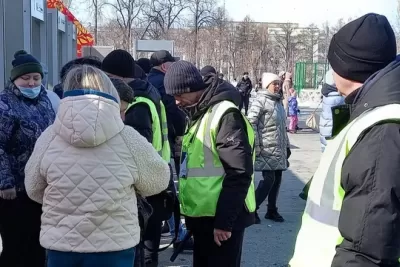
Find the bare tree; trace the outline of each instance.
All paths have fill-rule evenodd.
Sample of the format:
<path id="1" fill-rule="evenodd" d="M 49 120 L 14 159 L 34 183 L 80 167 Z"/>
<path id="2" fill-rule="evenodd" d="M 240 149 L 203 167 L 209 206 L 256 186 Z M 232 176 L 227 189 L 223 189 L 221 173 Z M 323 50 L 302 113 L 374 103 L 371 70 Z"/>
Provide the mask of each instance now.
<path id="1" fill-rule="evenodd" d="M 280 52 L 285 62 L 285 70 L 287 70 L 291 69 L 293 65 L 293 61 L 292 57 L 295 49 L 296 41 L 294 35 L 296 28 L 295 24 L 289 23 L 284 23 L 286 24 L 282 24 L 281 28 L 273 31 L 274 33 L 274 37 L 275 41 L 280 49 Z"/>
<path id="2" fill-rule="evenodd" d="M 240 48 L 240 47 L 236 39 L 236 26 L 231 21 L 228 25 L 228 33 L 226 34 L 227 38 L 227 47 L 228 55 L 227 53 L 229 66 L 229 72 L 233 74 L 232 75 L 233 78 L 237 78 L 237 60 Z"/>
<path id="3" fill-rule="evenodd" d="M 116 19 L 118 26 L 122 33 L 122 39 L 123 49 L 132 52 L 133 34 L 133 29 L 135 25 L 135 20 L 137 20 L 143 8 L 144 4 L 143 0 L 113 0 L 106 3 L 112 8 L 115 13 Z"/>
<path id="4" fill-rule="evenodd" d="M 325 22 L 322 26 L 319 37 L 319 50 L 320 56 L 327 64 L 328 60 L 327 58 L 330 42 L 331 40 L 333 35 L 331 26 L 330 26 L 329 22 Z"/>
<path id="5" fill-rule="evenodd" d="M 123 45 L 121 36 L 123 36 L 123 33 L 116 19 L 111 19 L 102 24 L 99 28 L 98 33 L 98 40 L 97 38 L 96 43 L 97 45 L 106 46 L 113 46 L 116 48 L 124 48 Z"/>
<path id="6" fill-rule="evenodd" d="M 94 36 L 95 42 L 98 38 L 98 32 L 99 20 L 101 20 L 103 16 L 102 10 L 103 12 L 103 8 L 106 4 L 106 1 L 104 0 L 91 0 L 86 2 L 90 3 L 89 4 L 89 10 L 92 11 L 93 16 L 94 20 Z"/>
<path id="7" fill-rule="evenodd" d="M 308 27 L 301 29 L 300 33 L 297 37 L 297 51 L 295 51 L 299 54 L 304 54 L 301 56 L 307 60 L 307 61 L 312 62 L 317 61 L 319 61 L 314 58 L 318 58 L 319 46 L 319 37 L 320 31 L 318 27 L 314 24 L 310 24 Z"/>
<path id="8" fill-rule="evenodd" d="M 146 20 L 147 26 L 146 25 L 147 30 L 146 32 L 151 39 L 160 39 L 166 36 L 171 28 L 175 25 L 179 24 L 182 20 L 184 11 L 187 7 L 188 1 L 186 0 L 152 0 L 145 4 L 143 11 L 144 19 Z"/>
<path id="9" fill-rule="evenodd" d="M 214 0 L 189 0 L 188 5 L 189 10 L 192 17 L 192 24 L 194 36 L 193 52 L 195 65 L 198 66 L 199 59 L 198 56 L 198 51 L 199 33 L 200 29 L 212 23 L 216 4 Z"/>
<path id="10" fill-rule="evenodd" d="M 212 33 L 211 39 L 215 40 L 216 42 L 217 54 L 215 67 L 221 72 L 223 72 L 222 68 L 225 67 L 225 69 L 227 69 L 224 65 L 224 58 L 226 58 L 225 48 L 227 43 L 227 25 L 228 21 L 227 13 L 225 7 L 218 7 L 215 12 L 214 20 L 212 22 L 214 29 L 215 34 Z M 219 38 L 214 38 L 217 37 Z"/>
<path id="11" fill-rule="evenodd" d="M 99 23 L 103 18 L 103 9 L 106 5 L 108 0 L 63 0 L 75 4 L 72 6 L 78 6 L 80 7 L 85 6 L 88 12 L 91 16 L 93 20 L 93 27 L 91 22 L 90 25 L 92 26 L 91 28 L 94 34 L 94 37 L 96 44 L 99 37 L 98 35 Z"/>

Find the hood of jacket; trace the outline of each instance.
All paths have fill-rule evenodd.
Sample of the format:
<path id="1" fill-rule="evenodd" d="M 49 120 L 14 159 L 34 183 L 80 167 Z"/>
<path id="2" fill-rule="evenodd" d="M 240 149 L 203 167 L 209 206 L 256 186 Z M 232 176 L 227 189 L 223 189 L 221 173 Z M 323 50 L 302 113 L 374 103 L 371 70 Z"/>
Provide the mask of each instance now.
<path id="1" fill-rule="evenodd" d="M 142 80 L 136 79 L 131 82 L 127 84 L 133 89 L 135 98 L 136 97 L 145 97 L 151 100 L 155 103 L 157 107 L 159 107 L 161 99 L 160 93 L 158 91 L 153 85 L 146 80 Z"/>
<path id="2" fill-rule="evenodd" d="M 327 97 L 332 93 L 337 93 L 338 96 L 339 94 L 339 93 L 336 87 L 326 83 L 325 82 L 322 86 L 321 93 L 323 96 Z"/>
<path id="3" fill-rule="evenodd" d="M 365 111 L 369 109 L 381 106 L 392 104 L 400 104 L 400 60 L 396 58 L 396 60 L 380 71 L 371 76 L 357 92 L 357 94 L 354 99 L 351 108 L 350 120 L 354 119 L 360 115 Z"/>
<path id="4" fill-rule="evenodd" d="M 72 96 L 67 96 L 61 100 L 56 118 L 53 127 L 55 133 L 68 143 L 75 147 L 95 147 L 101 145 L 121 132 L 124 127 L 124 124 L 120 116 L 120 105 L 110 95 L 95 91 L 98 93 L 85 93 Z M 83 90 L 75 90 L 78 91 L 85 91 Z"/>
<path id="5" fill-rule="evenodd" d="M 164 81 L 165 73 L 157 69 L 153 68 L 152 68 L 149 73 L 147 78 L 150 83 L 158 90 L 158 92 L 162 95 L 166 94 L 164 85 Z"/>
<path id="6" fill-rule="evenodd" d="M 262 95 L 266 96 L 265 97 L 274 101 L 281 101 L 282 99 L 282 95 L 279 93 L 275 93 L 277 94 L 272 93 L 266 89 L 262 89 L 257 92 L 257 94 Z"/>
<path id="7" fill-rule="evenodd" d="M 233 85 L 219 78 L 217 74 L 213 74 L 205 77 L 204 81 L 207 87 L 200 99 L 198 103 L 194 107 L 186 108 L 192 120 L 196 120 L 201 116 L 212 106 L 220 102 L 225 100 L 233 102 L 238 107 L 242 99 L 240 94 Z"/>

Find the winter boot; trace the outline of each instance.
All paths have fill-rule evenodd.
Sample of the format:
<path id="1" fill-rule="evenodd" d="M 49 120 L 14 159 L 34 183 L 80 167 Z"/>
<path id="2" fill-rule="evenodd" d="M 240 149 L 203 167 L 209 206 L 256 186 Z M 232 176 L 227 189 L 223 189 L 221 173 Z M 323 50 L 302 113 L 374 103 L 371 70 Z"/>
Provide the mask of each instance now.
<path id="1" fill-rule="evenodd" d="M 267 219 L 277 222 L 284 222 L 284 218 L 278 213 L 277 209 L 273 209 L 275 210 L 268 210 L 268 211 L 265 216 L 265 219 Z"/>
<path id="2" fill-rule="evenodd" d="M 255 215 L 255 224 L 261 224 L 261 221 L 259 216 L 256 210 Z"/>

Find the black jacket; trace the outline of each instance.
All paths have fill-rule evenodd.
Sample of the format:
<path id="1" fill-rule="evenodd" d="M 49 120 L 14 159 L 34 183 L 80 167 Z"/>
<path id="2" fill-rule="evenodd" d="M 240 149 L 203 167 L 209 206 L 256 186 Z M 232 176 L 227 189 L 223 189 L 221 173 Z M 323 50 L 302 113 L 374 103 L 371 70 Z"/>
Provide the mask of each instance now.
<path id="1" fill-rule="evenodd" d="M 237 87 L 239 91 L 242 95 L 249 96 L 253 87 L 252 84 L 251 80 L 249 78 L 247 79 L 242 78 L 239 82 L 236 87 Z"/>
<path id="2" fill-rule="evenodd" d="M 147 104 L 143 103 L 139 103 L 128 109 L 125 115 L 125 124 L 131 126 L 136 130 L 151 143 L 153 139 L 152 122 L 153 123 L 152 119 L 151 112 Z M 160 114 L 160 102 L 161 98 L 157 91 L 149 82 L 142 80 L 137 79 L 129 83 L 129 86 L 133 89 L 135 98 L 140 96 L 147 98 L 151 100 L 155 103 L 158 113 Z"/>
<path id="3" fill-rule="evenodd" d="M 337 247 L 332 267 L 379 267 L 399 266 L 400 248 L 400 121 L 386 121 L 371 127 L 360 136 L 343 163 L 341 184 L 345 192 L 339 220 L 339 230 L 344 239 Z M 371 77 L 359 90 L 347 97 L 346 102 L 350 104 L 339 107 L 340 112 L 333 112 L 333 121 L 337 133 L 349 122 L 353 120 L 368 109 L 391 104 L 400 104 L 400 62 L 393 62 L 387 67 Z"/>
<path id="4" fill-rule="evenodd" d="M 219 156 L 226 173 L 217 205 L 216 216 L 213 218 L 209 217 L 195 218 L 187 218 L 186 222 L 189 228 L 199 228 L 210 227 L 223 230 L 242 230 L 254 223 L 254 213 L 249 213 L 245 207 L 245 199 L 251 182 L 253 171 L 252 150 L 247 137 L 246 124 L 238 108 L 230 110 L 222 117 L 216 139 L 216 143 Z M 197 105 L 189 110 L 191 125 L 201 118 L 210 107 L 222 101 L 227 100 L 239 105 L 241 97 L 238 91 L 230 84 L 219 79 L 216 74 L 213 79 L 208 80 L 208 87 Z"/>
<path id="5" fill-rule="evenodd" d="M 177 136 L 183 136 L 185 131 L 186 116 L 177 106 L 174 97 L 170 95 L 167 95 L 165 90 L 164 83 L 164 78 L 165 74 L 157 69 L 152 68 L 149 73 L 148 77 L 148 81 L 156 88 L 161 96 L 161 98 L 166 110 L 167 121 L 168 127 L 168 134 L 169 140 L 171 147 L 172 153 L 174 149 L 175 140 Z"/>

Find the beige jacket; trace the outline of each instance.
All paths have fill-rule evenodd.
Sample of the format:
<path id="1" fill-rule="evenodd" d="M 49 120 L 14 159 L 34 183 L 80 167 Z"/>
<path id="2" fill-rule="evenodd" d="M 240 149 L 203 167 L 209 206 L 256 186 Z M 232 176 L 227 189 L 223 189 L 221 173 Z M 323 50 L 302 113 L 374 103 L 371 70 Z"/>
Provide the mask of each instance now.
<path id="1" fill-rule="evenodd" d="M 120 117 L 120 105 L 108 98 L 90 94 L 64 98 L 61 102 L 55 122 L 38 138 L 33 152 L 25 168 L 25 184 L 27 193 L 32 200 L 43 204 L 43 209 L 40 242 L 44 248 L 59 251 L 70 251 L 84 253 L 118 251 L 134 247 L 139 242 L 140 234 L 135 188 L 143 196 L 154 195 L 167 188 L 170 176 L 168 165 L 158 154 L 149 142 L 132 128 L 124 125 Z"/>

